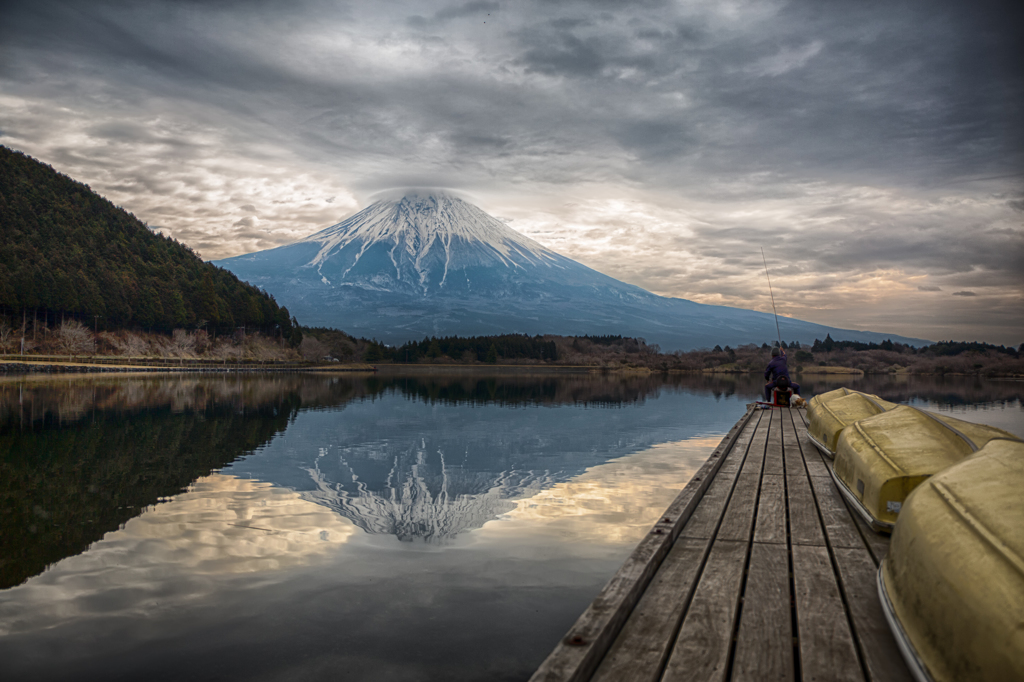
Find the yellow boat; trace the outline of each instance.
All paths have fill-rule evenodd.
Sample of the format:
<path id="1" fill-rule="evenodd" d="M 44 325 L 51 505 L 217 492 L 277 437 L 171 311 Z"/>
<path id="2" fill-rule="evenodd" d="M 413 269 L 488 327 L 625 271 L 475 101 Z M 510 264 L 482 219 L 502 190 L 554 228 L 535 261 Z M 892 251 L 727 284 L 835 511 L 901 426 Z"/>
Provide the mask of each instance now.
<path id="1" fill-rule="evenodd" d="M 878 591 L 889 625 L 912 672 L 921 682 L 952 682 L 958 680 L 985 682 L 1024 680 L 1024 443 L 994 439 L 972 456 L 924 481 L 907 499 L 894 530 L 888 553 L 878 572 Z"/>
<path id="2" fill-rule="evenodd" d="M 812 442 L 821 452 L 829 457 L 834 459 L 838 438 L 843 429 L 855 422 L 895 408 L 898 404 L 885 401 L 874 395 L 841 388 L 810 398 L 807 414 L 809 419 L 808 434 Z"/>
<path id="3" fill-rule="evenodd" d="M 947 416 L 936 415 L 908 406 L 897 406 L 891 410 L 855 422 L 841 431 L 837 442 L 835 459 L 830 471 L 840 491 L 871 527 L 878 531 L 891 531 L 904 502 L 911 491 L 929 477 L 963 460 L 993 439 L 1021 440 L 1013 435 L 998 428 L 970 423 Z"/>

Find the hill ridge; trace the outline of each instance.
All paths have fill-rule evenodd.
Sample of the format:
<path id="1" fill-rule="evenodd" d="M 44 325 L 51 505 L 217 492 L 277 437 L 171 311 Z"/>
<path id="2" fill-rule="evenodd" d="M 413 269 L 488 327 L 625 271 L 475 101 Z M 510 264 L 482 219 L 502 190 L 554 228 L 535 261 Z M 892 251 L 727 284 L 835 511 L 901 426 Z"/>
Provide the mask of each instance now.
<path id="1" fill-rule="evenodd" d="M 8 315 L 37 310 L 83 317 L 93 326 L 108 328 L 140 327 L 160 331 L 196 326 L 231 331 L 237 324 L 290 335 L 293 321 L 287 309 L 280 306 L 269 293 L 238 279 L 234 274 L 202 260 L 192 248 L 154 232 L 132 214 L 92 191 L 90 187 L 23 153 L 0 145 L 0 306 Z"/>

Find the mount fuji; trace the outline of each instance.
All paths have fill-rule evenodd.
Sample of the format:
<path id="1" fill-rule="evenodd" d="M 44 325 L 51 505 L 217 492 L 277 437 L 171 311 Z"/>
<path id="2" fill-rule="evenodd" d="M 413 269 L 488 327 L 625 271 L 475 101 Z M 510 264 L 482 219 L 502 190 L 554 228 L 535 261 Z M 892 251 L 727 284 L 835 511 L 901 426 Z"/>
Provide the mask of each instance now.
<path id="1" fill-rule="evenodd" d="M 292 244 L 213 262 L 270 293 L 305 325 L 336 327 L 356 336 L 371 337 L 395 345 L 429 336 L 512 334 L 617 335 L 641 337 L 667 351 L 767 341 L 776 337 L 774 316 L 765 313 L 660 296 L 605 275 L 550 250 L 455 195 L 440 191 L 409 191 L 377 202 L 339 223 Z M 928 341 L 881 333 L 839 329 L 781 317 L 783 340 L 809 343 L 830 333 L 835 340 L 892 341 L 922 345 Z"/>

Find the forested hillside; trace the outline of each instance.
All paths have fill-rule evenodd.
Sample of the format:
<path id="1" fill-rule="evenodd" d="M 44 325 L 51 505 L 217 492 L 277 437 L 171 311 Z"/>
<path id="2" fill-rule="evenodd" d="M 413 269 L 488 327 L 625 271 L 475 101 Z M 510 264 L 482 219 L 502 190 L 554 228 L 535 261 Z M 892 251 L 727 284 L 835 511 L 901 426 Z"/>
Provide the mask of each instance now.
<path id="1" fill-rule="evenodd" d="M 131 214 L 98 195 L 88 187 L 19 152 L 0 146 L 0 311 L 19 319 L 23 310 L 32 314 L 72 314 L 91 326 L 109 329 L 134 327 L 168 332 L 175 328 L 202 326 L 210 330 L 225 330 L 244 325 L 249 329 L 290 336 L 292 324 L 288 311 L 262 290 L 241 281 L 228 271 L 202 261 L 189 247 L 155 233 Z"/>

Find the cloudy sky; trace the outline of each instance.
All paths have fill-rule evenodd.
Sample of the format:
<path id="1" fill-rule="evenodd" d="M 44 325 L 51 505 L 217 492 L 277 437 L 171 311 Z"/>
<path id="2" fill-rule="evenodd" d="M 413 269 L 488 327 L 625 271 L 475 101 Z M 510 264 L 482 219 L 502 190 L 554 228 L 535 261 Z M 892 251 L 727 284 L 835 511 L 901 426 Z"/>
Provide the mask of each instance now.
<path id="1" fill-rule="evenodd" d="M 51 164 L 211 259 L 268 248 L 314 233 L 365 206 L 376 191 L 409 185 L 455 188 L 518 231 L 593 268 L 660 294 L 771 311 L 759 248 L 767 254 L 780 313 L 824 324 L 885 331 L 933 339 L 975 339 L 1017 345 L 1024 341 L 1024 6 L 1021 2 L 652 0 L 394 1 L 0 0 L 0 143 Z"/>

